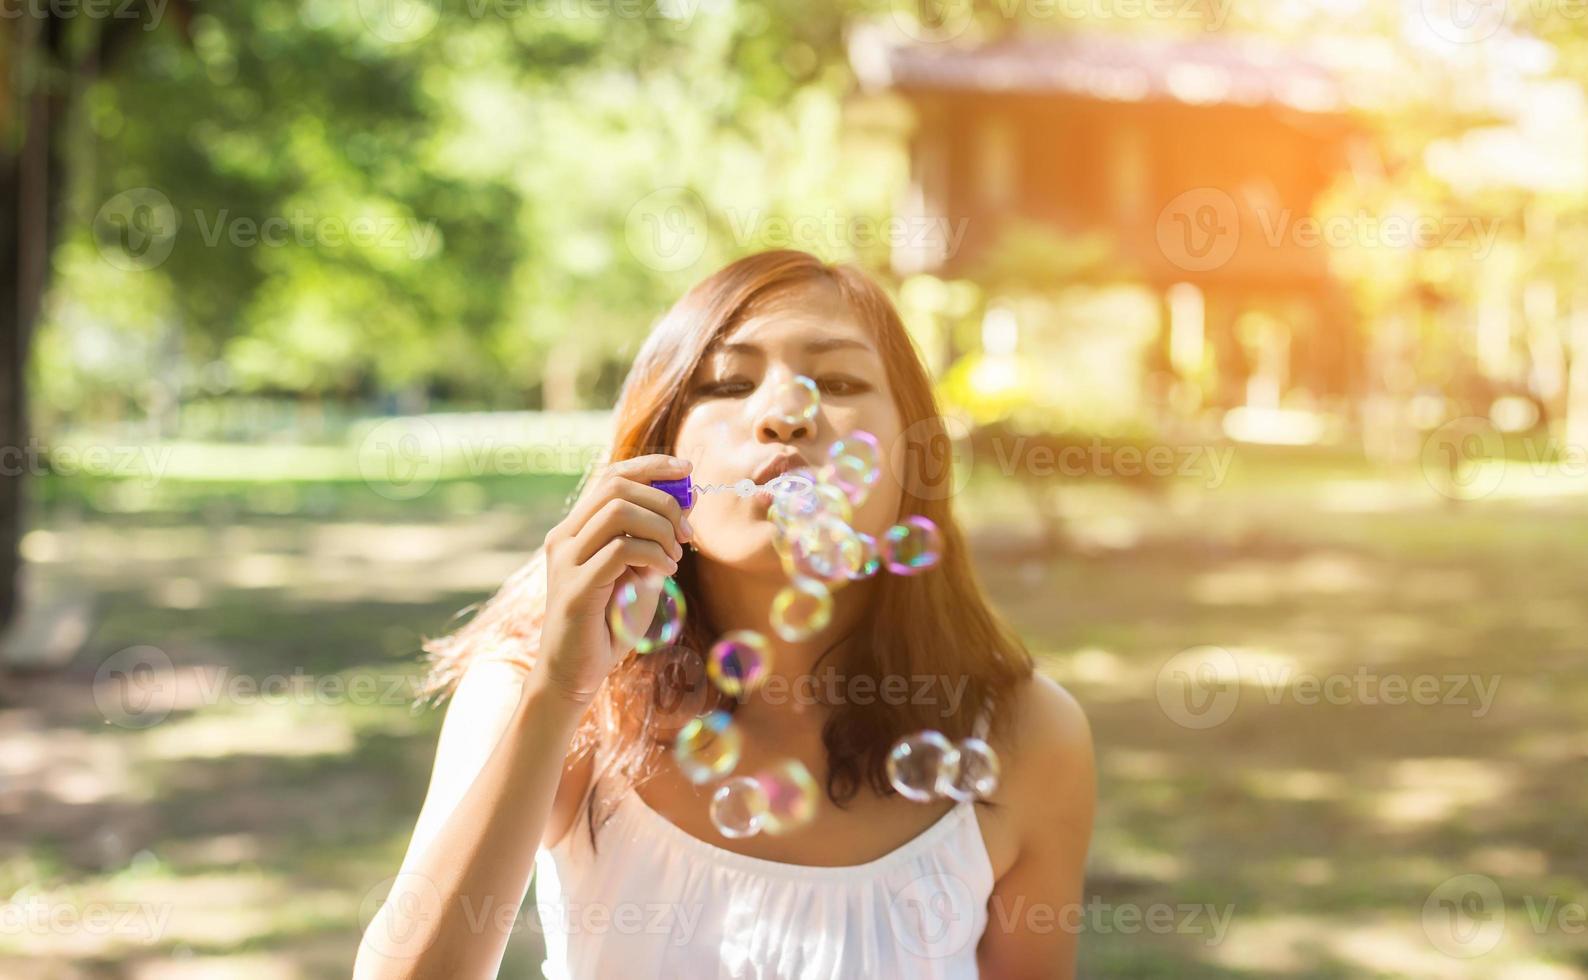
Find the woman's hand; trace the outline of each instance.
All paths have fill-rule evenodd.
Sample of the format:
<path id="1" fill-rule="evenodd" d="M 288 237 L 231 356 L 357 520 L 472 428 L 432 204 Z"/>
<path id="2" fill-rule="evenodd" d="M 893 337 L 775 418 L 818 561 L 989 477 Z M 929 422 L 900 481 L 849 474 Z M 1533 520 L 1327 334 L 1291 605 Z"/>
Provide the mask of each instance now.
<path id="1" fill-rule="evenodd" d="M 633 583 L 639 591 L 639 608 L 652 609 L 658 601 L 660 577 L 673 575 L 692 531 L 677 501 L 665 492 L 648 485 L 650 481 L 681 478 L 691 470 L 689 461 L 659 453 L 616 462 L 594 476 L 569 514 L 546 535 L 547 603 L 538 664 L 552 690 L 576 702 L 589 704 L 603 680 L 632 648 L 613 637 L 606 612 L 616 588 Z"/>

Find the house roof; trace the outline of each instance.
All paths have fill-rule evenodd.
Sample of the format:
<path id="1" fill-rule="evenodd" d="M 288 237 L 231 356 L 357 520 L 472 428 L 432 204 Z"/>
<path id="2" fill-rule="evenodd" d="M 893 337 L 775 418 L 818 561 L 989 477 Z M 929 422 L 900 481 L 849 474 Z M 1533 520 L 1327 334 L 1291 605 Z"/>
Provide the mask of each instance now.
<path id="1" fill-rule="evenodd" d="M 861 25 L 850 35 L 849 58 L 863 87 L 874 90 L 1055 94 L 1124 103 L 1163 101 L 1194 105 L 1278 106 L 1305 113 L 1334 114 L 1344 110 L 1347 99 L 1335 74 L 1293 49 L 1246 40 L 1075 33 L 1051 36 L 1011 36 L 981 45 L 909 40 L 878 25 Z"/>

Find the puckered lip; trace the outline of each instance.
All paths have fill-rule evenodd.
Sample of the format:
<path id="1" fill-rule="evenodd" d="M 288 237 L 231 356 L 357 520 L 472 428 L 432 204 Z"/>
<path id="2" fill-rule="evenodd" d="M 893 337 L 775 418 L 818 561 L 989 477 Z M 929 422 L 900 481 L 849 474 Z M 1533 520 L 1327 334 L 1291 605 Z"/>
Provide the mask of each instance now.
<path id="1" fill-rule="evenodd" d="M 775 455 L 760 466 L 751 477 L 757 485 L 764 485 L 775 478 L 791 471 L 809 466 L 803 455 L 796 451 L 787 451 Z"/>

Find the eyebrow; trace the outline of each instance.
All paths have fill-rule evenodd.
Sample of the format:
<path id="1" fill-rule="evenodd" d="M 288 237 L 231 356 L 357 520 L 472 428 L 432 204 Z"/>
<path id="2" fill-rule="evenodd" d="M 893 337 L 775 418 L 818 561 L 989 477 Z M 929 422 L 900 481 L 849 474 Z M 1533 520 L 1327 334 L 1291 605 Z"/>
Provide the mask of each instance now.
<path id="1" fill-rule="evenodd" d="M 835 337 L 814 340 L 807 343 L 804 348 L 805 352 L 811 354 L 819 354 L 839 350 L 856 349 L 870 352 L 874 349 L 869 344 L 859 340 L 843 337 Z M 764 353 L 761 347 L 753 343 L 739 342 L 714 342 L 707 350 L 707 354 L 720 353 L 733 353 L 759 356 Z"/>

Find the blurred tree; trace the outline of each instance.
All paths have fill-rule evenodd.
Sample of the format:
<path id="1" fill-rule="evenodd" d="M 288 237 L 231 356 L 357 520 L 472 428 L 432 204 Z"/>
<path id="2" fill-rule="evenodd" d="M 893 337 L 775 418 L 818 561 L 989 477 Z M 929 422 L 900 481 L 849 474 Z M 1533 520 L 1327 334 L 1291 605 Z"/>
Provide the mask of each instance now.
<path id="1" fill-rule="evenodd" d="M 75 98 L 93 78 L 114 67 L 124 50 L 139 41 L 164 11 L 172 14 L 181 29 L 191 16 L 187 0 L 154 8 L 143 2 L 120 5 L 112 16 L 90 17 L 84 8 L 47 5 L 17 9 L 0 20 L 0 630 L 9 623 L 16 610 L 24 483 L 35 459 L 29 430 L 26 370 L 35 325 L 51 275 L 53 253 L 60 236 L 62 202 L 74 161 L 68 146 L 69 125 L 80 107 Z"/>
<path id="2" fill-rule="evenodd" d="M 786 239 L 779 216 L 885 214 L 892 186 L 872 172 L 844 176 L 836 170 L 841 100 L 848 84 L 841 30 L 848 5 L 767 0 L 616 4 L 601 2 L 330 3 L 260 0 L 206 9 L 193 20 L 193 58 L 157 41 L 144 47 L 119 84 L 94 88 L 85 136 L 100 166 L 74 189 L 80 231 L 61 252 L 63 286 L 34 368 L 45 406 L 64 415 L 88 410 L 93 390 L 114 390 L 141 415 L 197 390 L 370 399 L 399 391 L 410 408 L 433 396 L 491 406 L 569 408 L 609 399 L 621 374 L 607 368 L 631 353 L 653 317 L 709 267 L 765 244 L 790 244 L 843 254 L 856 251 L 841 229 Z M 153 216 L 149 246 L 129 255 L 116 232 L 140 206 Z M 108 337 L 124 355 L 85 362 L 77 353 Z M 677 238 L 659 253 L 645 240 L 653 231 Z M 175 352 L 181 371 L 154 364 Z"/>

